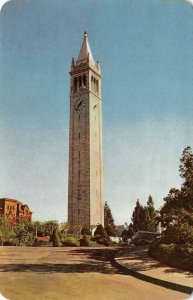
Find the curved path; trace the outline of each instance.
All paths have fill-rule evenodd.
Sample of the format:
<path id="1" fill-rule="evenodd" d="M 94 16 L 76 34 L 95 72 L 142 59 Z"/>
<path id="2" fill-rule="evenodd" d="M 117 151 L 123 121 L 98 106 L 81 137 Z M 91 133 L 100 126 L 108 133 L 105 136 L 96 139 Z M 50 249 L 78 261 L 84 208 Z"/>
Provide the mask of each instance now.
<path id="1" fill-rule="evenodd" d="M 57 300 L 70 299 L 74 300 L 78 299 L 89 300 L 95 299 L 106 300 L 127 300 L 125 299 L 136 300 L 141 299 L 146 300 L 157 299 L 155 300 L 185 299 L 188 295 L 174 291 L 139 280 L 131 276 L 125 275 L 112 266 L 110 262 L 112 258 L 118 249 L 114 248 L 59 248 L 43 247 L 39 248 L 11 247 L 0 247 L 0 293 L 5 297 L 11 300 L 37 300 L 51 299 Z"/>

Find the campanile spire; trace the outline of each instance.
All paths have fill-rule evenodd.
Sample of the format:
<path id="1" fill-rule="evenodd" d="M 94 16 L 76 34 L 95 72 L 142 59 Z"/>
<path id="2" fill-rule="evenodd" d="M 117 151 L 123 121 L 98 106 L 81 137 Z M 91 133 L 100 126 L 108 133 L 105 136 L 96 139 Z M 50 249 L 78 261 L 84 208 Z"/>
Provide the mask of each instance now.
<path id="1" fill-rule="evenodd" d="M 89 44 L 87 32 L 85 30 L 83 40 L 79 55 L 77 62 L 83 62 L 88 59 L 88 58 L 94 62 L 94 60 L 91 49 Z"/>

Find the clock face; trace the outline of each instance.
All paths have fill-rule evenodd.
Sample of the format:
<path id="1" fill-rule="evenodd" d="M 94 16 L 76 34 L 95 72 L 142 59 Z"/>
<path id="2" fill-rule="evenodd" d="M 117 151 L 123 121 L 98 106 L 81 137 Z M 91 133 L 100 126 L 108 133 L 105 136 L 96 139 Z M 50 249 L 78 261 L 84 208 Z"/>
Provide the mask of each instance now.
<path id="1" fill-rule="evenodd" d="M 86 106 L 86 104 L 85 100 L 78 100 L 75 105 L 75 111 L 79 111 Z"/>

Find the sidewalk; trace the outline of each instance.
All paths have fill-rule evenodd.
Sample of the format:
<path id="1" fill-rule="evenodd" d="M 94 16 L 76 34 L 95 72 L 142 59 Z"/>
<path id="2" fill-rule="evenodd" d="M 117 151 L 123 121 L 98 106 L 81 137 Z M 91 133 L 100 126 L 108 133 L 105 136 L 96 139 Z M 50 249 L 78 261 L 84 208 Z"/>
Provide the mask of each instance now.
<path id="1" fill-rule="evenodd" d="M 173 289 L 185 291 L 189 293 L 193 292 L 193 273 L 186 271 L 181 270 L 171 267 L 165 265 L 159 262 L 148 256 L 148 248 L 144 246 L 140 246 L 136 247 L 135 246 L 122 250 L 115 255 L 115 262 L 121 267 L 128 270 L 128 274 L 132 275 L 140 279 L 144 280 L 160 285 Z"/>

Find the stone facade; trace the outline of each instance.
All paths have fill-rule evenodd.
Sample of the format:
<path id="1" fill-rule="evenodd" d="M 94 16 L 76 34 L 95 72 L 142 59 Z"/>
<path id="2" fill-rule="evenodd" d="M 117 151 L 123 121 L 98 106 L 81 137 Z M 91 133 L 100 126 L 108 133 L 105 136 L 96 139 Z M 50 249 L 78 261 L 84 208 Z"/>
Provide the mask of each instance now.
<path id="1" fill-rule="evenodd" d="M 68 222 L 73 225 L 80 224 L 91 225 L 104 224 L 103 184 L 102 151 L 102 115 L 101 106 L 102 102 L 101 95 L 101 72 L 99 62 L 95 63 L 90 48 L 88 41 L 87 34 L 85 33 L 82 45 L 78 59 L 76 63 L 72 60 L 70 75 L 70 119 L 69 142 L 69 173 L 68 196 Z"/>
<path id="2" fill-rule="evenodd" d="M 29 208 L 28 205 L 24 204 L 21 202 L 17 200 L 8 198 L 1 198 L 0 201 L 0 214 L 6 215 L 7 216 L 10 223 L 16 224 L 18 222 L 23 220 L 28 221 L 32 221 L 32 213 Z"/>

